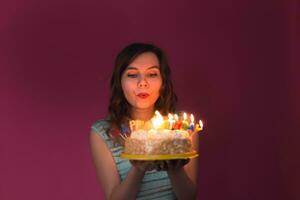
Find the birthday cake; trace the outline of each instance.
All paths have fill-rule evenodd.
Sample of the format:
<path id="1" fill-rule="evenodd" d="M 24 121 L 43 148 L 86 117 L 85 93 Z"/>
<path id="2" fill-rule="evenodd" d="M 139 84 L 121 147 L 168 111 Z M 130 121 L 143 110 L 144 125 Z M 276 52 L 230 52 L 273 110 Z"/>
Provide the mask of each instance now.
<path id="1" fill-rule="evenodd" d="M 165 119 L 156 111 L 156 116 L 151 119 L 151 121 L 145 122 L 137 120 L 133 121 L 130 121 L 131 135 L 125 138 L 124 152 L 125 154 L 138 155 L 159 155 L 180 154 L 194 151 L 193 150 L 192 139 L 192 135 L 195 131 L 196 128 L 199 132 L 199 125 L 194 128 L 193 118 L 189 121 L 185 119 L 181 121 L 177 118 L 175 121 L 173 116 L 169 114 L 169 119 Z"/>
<path id="2" fill-rule="evenodd" d="M 175 130 L 169 130 L 165 129 L 163 130 L 139 130 L 132 132 L 130 136 L 125 141 L 125 145 L 124 152 L 128 154 L 158 155 L 163 154 L 176 154 L 180 153 L 189 152 L 192 150 L 192 145 L 191 138 L 187 131 Z"/>

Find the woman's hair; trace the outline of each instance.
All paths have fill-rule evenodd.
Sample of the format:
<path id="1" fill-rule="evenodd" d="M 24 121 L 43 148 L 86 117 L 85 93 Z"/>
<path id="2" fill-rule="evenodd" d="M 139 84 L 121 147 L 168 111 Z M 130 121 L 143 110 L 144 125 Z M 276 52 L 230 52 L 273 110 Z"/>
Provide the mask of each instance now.
<path id="1" fill-rule="evenodd" d="M 110 121 L 117 127 L 120 128 L 122 123 L 126 123 L 131 117 L 131 106 L 126 99 L 123 92 L 121 82 L 121 78 L 125 70 L 129 64 L 133 62 L 135 58 L 142 54 L 146 52 L 150 52 L 154 53 L 157 57 L 159 61 L 159 67 L 162 78 L 162 85 L 160 91 L 160 95 L 158 99 L 155 103 L 155 110 L 159 110 L 163 114 L 165 115 L 170 112 L 175 112 L 175 109 L 177 101 L 177 97 L 174 91 L 170 76 L 171 72 L 169 66 L 166 55 L 161 49 L 156 46 L 152 44 L 138 43 L 133 43 L 124 48 L 116 57 L 115 64 L 112 76 L 110 82 L 110 94 L 109 109 L 108 107 Z"/>

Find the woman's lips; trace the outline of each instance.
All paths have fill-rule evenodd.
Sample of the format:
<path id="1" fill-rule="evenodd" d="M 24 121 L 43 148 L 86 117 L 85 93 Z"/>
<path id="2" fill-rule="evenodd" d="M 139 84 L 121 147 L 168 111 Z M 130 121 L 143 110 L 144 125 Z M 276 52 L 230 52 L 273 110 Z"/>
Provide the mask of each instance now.
<path id="1" fill-rule="evenodd" d="M 136 95 L 140 98 L 144 99 L 150 96 L 149 95 L 148 93 L 139 93 Z"/>

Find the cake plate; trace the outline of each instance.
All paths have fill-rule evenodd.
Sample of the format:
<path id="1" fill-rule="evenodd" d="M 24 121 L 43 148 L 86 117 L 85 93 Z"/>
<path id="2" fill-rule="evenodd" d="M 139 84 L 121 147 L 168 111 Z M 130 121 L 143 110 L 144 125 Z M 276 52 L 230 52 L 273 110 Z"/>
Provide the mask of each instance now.
<path id="1" fill-rule="evenodd" d="M 170 154 L 152 155 L 144 155 L 130 154 L 122 153 L 121 156 L 122 159 L 135 160 L 167 160 L 184 159 L 190 159 L 194 158 L 198 156 L 198 154 L 196 151 L 192 151 L 192 152 L 183 153 L 179 154 Z"/>

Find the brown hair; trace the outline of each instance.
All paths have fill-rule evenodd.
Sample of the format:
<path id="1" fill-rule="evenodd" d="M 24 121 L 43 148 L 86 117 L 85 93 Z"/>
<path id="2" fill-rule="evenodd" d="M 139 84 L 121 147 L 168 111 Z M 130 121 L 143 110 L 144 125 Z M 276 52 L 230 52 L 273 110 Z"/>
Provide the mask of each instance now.
<path id="1" fill-rule="evenodd" d="M 124 48 L 121 52 L 117 55 L 113 72 L 110 82 L 110 98 L 108 112 L 109 110 L 109 118 L 111 123 L 120 128 L 122 123 L 126 123 L 131 116 L 131 106 L 126 99 L 123 92 L 121 84 L 121 79 L 122 75 L 129 64 L 133 62 L 134 59 L 143 53 L 147 52 L 151 52 L 155 54 L 159 61 L 160 72 L 162 77 L 162 86 L 160 90 L 160 96 L 155 104 L 155 110 L 159 110 L 163 114 L 165 115 L 170 112 L 175 112 L 176 105 L 177 101 L 177 97 L 174 91 L 170 76 L 171 74 L 170 68 L 165 53 L 161 49 L 156 46 L 152 44 L 138 43 L 133 43 Z"/>

